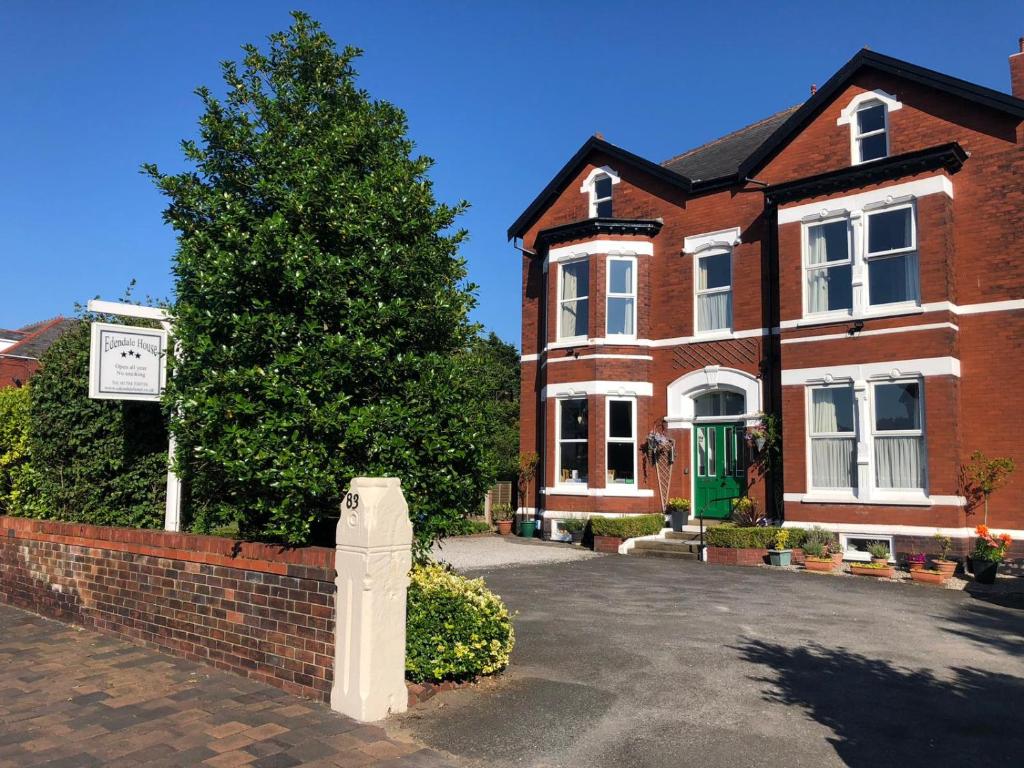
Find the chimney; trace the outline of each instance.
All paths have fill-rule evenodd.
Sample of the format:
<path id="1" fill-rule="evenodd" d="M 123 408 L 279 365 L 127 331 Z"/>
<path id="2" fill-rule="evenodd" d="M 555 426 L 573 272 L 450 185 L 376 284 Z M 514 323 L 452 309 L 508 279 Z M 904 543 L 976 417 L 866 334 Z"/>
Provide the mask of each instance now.
<path id="1" fill-rule="evenodd" d="M 1013 96 L 1020 99 L 1024 99 L 1024 36 L 1019 39 L 1019 51 L 1009 57 L 1011 81 L 1011 92 Z"/>

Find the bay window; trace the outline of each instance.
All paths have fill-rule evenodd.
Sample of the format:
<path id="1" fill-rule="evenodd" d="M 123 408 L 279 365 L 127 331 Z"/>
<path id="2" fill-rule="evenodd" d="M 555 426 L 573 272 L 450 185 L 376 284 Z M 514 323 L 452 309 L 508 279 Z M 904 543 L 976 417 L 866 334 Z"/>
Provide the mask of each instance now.
<path id="1" fill-rule="evenodd" d="M 607 397 L 606 402 L 606 422 L 607 426 L 606 445 L 606 464 L 607 480 L 606 485 L 610 486 L 618 484 L 635 485 L 636 479 L 636 461 L 637 453 L 636 434 L 635 399 Z"/>
<path id="2" fill-rule="evenodd" d="M 811 462 L 811 486 L 818 489 L 847 490 L 857 487 L 856 456 L 856 425 L 853 387 L 849 385 L 810 388 L 809 428 Z"/>
<path id="3" fill-rule="evenodd" d="M 557 482 L 569 484 L 586 484 L 588 480 L 588 405 L 587 398 L 579 398 L 559 399 L 556 403 L 556 421 L 558 426 L 557 445 Z"/>
<path id="4" fill-rule="evenodd" d="M 607 261 L 606 331 L 608 336 L 636 337 L 636 260 L 632 258 L 609 257 Z"/>
<path id="5" fill-rule="evenodd" d="M 873 387 L 873 428 L 875 485 L 879 488 L 919 490 L 925 488 L 925 463 L 923 459 L 923 428 L 921 386 L 919 381 L 876 383 Z"/>
<path id="6" fill-rule="evenodd" d="M 868 266 L 869 306 L 898 303 L 917 302 L 919 298 L 918 275 L 918 260 L 916 250 L 916 231 L 912 205 L 866 213 L 867 245 L 865 256 Z"/>
<path id="7" fill-rule="evenodd" d="M 717 331 L 732 331 L 732 251 L 711 253 L 706 255 L 697 254 L 696 309 L 696 328 L 698 333 Z"/>
<path id="8" fill-rule="evenodd" d="M 559 303 L 557 335 L 559 339 L 585 338 L 588 334 L 589 290 L 589 262 L 584 259 L 561 264 L 559 271 Z"/>
<path id="9" fill-rule="evenodd" d="M 806 256 L 806 313 L 813 314 L 840 311 L 850 312 L 853 308 L 852 293 L 852 257 L 850 243 L 849 221 L 845 219 L 807 226 Z"/>

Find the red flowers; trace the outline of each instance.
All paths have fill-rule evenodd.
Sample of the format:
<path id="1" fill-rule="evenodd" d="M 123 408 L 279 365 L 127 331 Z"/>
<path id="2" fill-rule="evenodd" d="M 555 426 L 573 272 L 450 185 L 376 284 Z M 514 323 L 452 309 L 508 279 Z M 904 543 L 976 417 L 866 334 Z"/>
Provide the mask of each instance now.
<path id="1" fill-rule="evenodd" d="M 986 525 L 981 524 L 976 527 L 975 533 L 978 538 L 975 545 L 974 556 L 985 560 L 999 562 L 1003 559 L 1013 539 L 1007 532 L 994 536 Z"/>

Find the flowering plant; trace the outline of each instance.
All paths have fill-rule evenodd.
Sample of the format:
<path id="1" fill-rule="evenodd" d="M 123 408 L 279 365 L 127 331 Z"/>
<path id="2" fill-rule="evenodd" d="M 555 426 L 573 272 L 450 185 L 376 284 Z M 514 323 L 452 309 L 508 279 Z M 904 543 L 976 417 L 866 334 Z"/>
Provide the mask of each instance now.
<path id="1" fill-rule="evenodd" d="M 674 446 L 674 441 L 662 432 L 656 431 L 651 431 L 648 435 L 644 444 L 643 450 L 649 460 L 653 464 L 657 464 L 662 457 L 668 457 L 671 463 Z"/>
<path id="2" fill-rule="evenodd" d="M 748 426 L 744 436 L 746 442 L 750 445 L 756 446 L 759 451 L 764 445 L 768 438 L 768 430 L 763 420 L 762 421 L 757 424 Z"/>
<path id="3" fill-rule="evenodd" d="M 985 524 L 977 525 L 975 533 L 977 537 L 973 557 L 977 559 L 997 563 L 1002 561 L 1012 541 L 1012 537 L 1006 533 L 994 535 Z"/>
<path id="4" fill-rule="evenodd" d="M 907 561 L 910 563 L 922 563 L 926 562 L 926 554 L 914 552 L 907 556 Z"/>

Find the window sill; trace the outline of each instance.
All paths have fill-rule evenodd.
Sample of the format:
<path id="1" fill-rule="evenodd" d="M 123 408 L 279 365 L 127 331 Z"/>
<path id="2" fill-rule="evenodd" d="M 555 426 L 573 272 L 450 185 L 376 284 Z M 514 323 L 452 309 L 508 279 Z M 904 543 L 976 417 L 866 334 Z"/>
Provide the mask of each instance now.
<path id="1" fill-rule="evenodd" d="M 548 494 L 567 495 L 579 495 L 583 496 L 588 495 L 589 489 L 586 483 L 579 483 L 577 484 L 559 484 L 551 488 L 544 489 Z"/>
<path id="2" fill-rule="evenodd" d="M 833 494 L 814 492 L 803 495 L 795 494 L 800 497 L 796 500 L 802 503 L 825 504 L 846 504 L 888 506 L 914 506 L 925 507 L 934 506 L 932 499 L 923 495 L 891 496 L 874 496 L 870 498 L 859 498 L 851 494 Z"/>
<path id="3" fill-rule="evenodd" d="M 734 340 L 737 338 L 733 331 L 714 330 L 716 331 L 711 331 L 697 332 L 692 339 L 696 343 L 709 341 Z"/>

